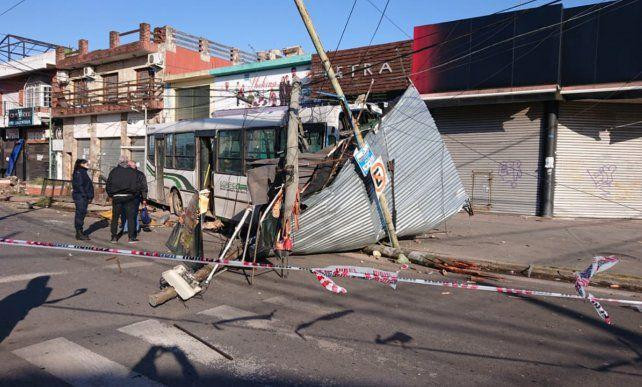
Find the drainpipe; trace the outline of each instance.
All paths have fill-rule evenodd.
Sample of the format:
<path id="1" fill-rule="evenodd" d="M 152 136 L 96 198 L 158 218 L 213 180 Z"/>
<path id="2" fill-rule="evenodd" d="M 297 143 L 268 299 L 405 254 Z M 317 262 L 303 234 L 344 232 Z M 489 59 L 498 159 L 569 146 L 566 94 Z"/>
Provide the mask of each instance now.
<path id="1" fill-rule="evenodd" d="M 53 155 L 52 148 L 53 135 L 52 126 L 52 114 L 50 111 L 49 124 L 49 174 L 48 172 L 49 179 L 52 179 L 52 172 L 53 164 L 52 153 Z"/>
<path id="2" fill-rule="evenodd" d="M 552 217 L 554 212 L 555 171 L 555 160 L 557 137 L 557 133 L 559 106 L 559 101 L 547 101 L 544 105 L 544 113 L 542 151 L 542 155 L 540 163 L 541 176 L 542 180 L 540 195 L 540 216 L 547 217 Z"/>

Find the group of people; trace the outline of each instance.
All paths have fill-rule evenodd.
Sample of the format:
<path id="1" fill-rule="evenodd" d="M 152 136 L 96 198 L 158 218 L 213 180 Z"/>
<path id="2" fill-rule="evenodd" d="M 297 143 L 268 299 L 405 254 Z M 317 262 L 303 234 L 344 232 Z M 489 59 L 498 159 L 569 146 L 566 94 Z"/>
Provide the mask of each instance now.
<path id="1" fill-rule="evenodd" d="M 106 191 L 112 202 L 112 215 L 110 227 L 112 243 L 117 243 L 126 226 L 130 244 L 137 242 L 138 220 L 137 222 L 138 212 L 141 202 L 145 207 L 148 192 L 146 178 L 143 172 L 138 170 L 136 164 L 125 156 L 121 156 L 118 165 L 110 171 L 106 185 Z M 84 159 L 78 159 L 75 163 L 73 173 L 72 184 L 73 188 L 72 195 L 76 207 L 75 218 L 76 240 L 89 240 L 89 236 L 84 231 L 84 219 L 87 213 L 88 204 L 94 199 L 94 190 L 92 181 L 88 174 L 89 162 Z M 119 232 L 118 223 L 120 219 L 123 231 Z"/>

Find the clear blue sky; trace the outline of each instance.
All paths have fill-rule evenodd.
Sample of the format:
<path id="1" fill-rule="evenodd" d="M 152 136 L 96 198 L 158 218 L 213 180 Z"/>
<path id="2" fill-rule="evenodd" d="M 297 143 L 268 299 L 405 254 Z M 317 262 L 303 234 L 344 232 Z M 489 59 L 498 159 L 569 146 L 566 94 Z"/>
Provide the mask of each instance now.
<path id="1" fill-rule="evenodd" d="M 133 29 L 141 22 L 149 22 L 153 27 L 169 25 L 186 32 L 249 51 L 251 44 L 257 51 L 299 44 L 309 53 L 313 48 L 292 0 L 171 0 L 66 0 L 62 1 L 46 0 L 27 0 L 0 17 L 0 34 L 10 33 L 59 44 L 76 47 L 78 38 L 87 38 L 90 43 L 90 50 L 108 46 L 108 34 L 110 30 L 125 31 Z M 415 26 L 489 14 L 523 2 L 525 0 L 390 0 L 386 15 L 410 36 Z M 306 4 L 326 48 L 332 51 L 335 47 L 354 0 L 305 0 Z M 340 48 L 363 46 L 368 44 L 381 14 L 366 0 L 357 0 L 356 6 Z M 385 18 L 372 44 L 389 42 L 409 38 Z M 564 6 L 569 7 L 598 2 L 598 0 L 564 0 Z M 16 3 L 20 0 L 0 0 L 0 14 Z M 382 10 L 387 0 L 369 0 Z M 545 4 L 550 0 L 539 0 L 525 7 Z"/>

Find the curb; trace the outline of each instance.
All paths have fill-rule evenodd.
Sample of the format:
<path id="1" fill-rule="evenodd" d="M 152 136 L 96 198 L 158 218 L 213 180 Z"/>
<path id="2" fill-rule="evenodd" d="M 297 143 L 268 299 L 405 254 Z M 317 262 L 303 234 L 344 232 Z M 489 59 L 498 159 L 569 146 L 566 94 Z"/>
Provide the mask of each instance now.
<path id="1" fill-rule="evenodd" d="M 375 250 L 380 252 L 384 256 L 395 259 L 398 253 L 402 253 L 406 255 L 413 264 L 421 265 L 426 267 L 435 268 L 431 260 L 438 260 L 446 262 L 459 261 L 464 261 L 476 265 L 478 270 L 498 274 L 521 275 L 526 277 L 575 283 L 575 274 L 576 270 L 561 267 L 532 265 L 526 266 L 510 263 L 472 259 L 467 258 L 463 259 L 425 252 L 405 249 L 394 249 L 390 247 L 378 245 L 373 245 L 363 249 L 364 252 L 369 255 Z M 591 286 L 596 286 L 608 288 L 614 288 L 638 292 L 642 292 L 642 278 L 634 276 L 630 276 L 618 274 L 600 273 L 591 279 Z M 523 274 L 530 270 L 530 275 Z"/>

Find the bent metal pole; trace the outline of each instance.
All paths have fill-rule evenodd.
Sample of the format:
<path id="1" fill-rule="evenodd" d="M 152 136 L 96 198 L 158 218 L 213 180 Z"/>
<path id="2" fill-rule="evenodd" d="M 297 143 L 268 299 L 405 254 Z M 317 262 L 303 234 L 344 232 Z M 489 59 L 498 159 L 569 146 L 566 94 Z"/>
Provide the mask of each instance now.
<path id="1" fill-rule="evenodd" d="M 294 0 L 303 21 L 323 65 L 325 71 L 341 103 L 341 105 L 348 122 L 352 127 L 359 149 L 364 148 L 366 144 L 357 123 L 352 116 L 347 100 L 333 70 L 329 59 L 326 54 L 319 36 L 317 34 L 310 16 L 302 0 Z M 380 208 L 385 221 L 390 241 L 393 247 L 398 248 L 399 244 L 394 225 L 385 194 L 377 195 Z"/>

